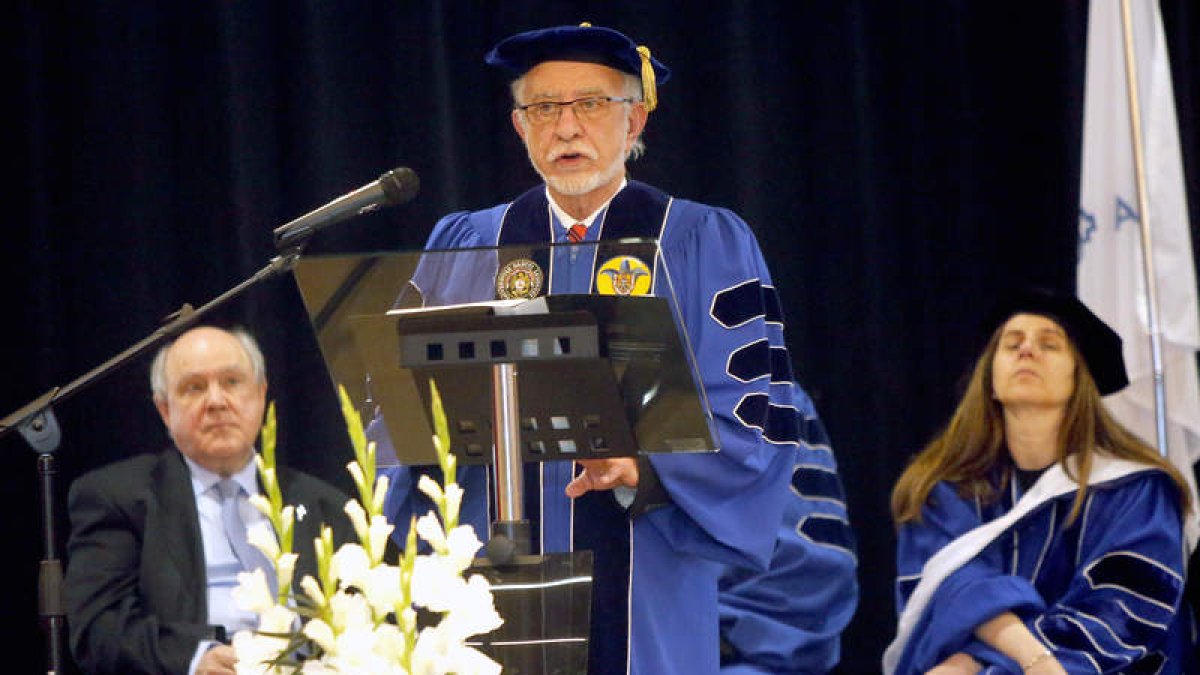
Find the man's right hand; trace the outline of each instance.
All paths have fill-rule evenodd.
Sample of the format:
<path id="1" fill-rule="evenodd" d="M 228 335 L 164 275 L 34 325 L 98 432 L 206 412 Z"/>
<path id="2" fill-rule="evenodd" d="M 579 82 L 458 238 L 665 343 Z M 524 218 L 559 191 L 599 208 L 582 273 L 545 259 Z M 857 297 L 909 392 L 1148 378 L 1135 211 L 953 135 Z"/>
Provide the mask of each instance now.
<path id="1" fill-rule="evenodd" d="M 577 498 L 590 491 L 610 490 L 618 486 L 637 488 L 639 479 L 639 472 L 636 458 L 618 457 L 618 458 L 582 460 L 577 462 L 585 469 L 566 486 L 565 492 L 568 497 Z"/>
<path id="2" fill-rule="evenodd" d="M 195 675 L 236 675 L 236 668 L 237 658 L 232 646 L 222 644 L 213 647 L 204 653 L 197 664 Z"/>

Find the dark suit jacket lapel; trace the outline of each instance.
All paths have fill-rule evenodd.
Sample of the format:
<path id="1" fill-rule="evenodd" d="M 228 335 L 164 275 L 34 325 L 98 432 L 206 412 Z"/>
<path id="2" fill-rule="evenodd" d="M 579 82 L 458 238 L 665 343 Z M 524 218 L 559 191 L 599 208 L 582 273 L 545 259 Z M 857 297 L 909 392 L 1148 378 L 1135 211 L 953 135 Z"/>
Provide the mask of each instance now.
<path id="1" fill-rule="evenodd" d="M 160 560 L 174 568 L 179 578 L 179 608 L 185 619 L 202 623 L 207 620 L 206 569 L 204 563 L 203 546 L 189 470 L 178 450 L 172 448 L 164 453 L 154 470 L 154 480 L 151 488 L 159 513 L 148 514 L 143 553 L 151 560 Z"/>

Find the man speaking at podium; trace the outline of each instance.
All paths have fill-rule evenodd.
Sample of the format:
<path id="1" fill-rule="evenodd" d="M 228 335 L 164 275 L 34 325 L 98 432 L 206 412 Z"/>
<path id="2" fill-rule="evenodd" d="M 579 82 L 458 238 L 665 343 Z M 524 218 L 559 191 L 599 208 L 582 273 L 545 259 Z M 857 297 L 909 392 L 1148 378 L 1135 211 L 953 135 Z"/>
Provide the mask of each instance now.
<path id="1" fill-rule="evenodd" d="M 501 269 L 496 289 L 522 294 L 611 292 L 668 295 L 659 262 L 668 269 L 689 342 L 694 351 L 717 430 L 720 452 L 542 463 L 538 482 L 542 487 L 539 529 L 544 552 L 591 548 L 596 554 L 589 673 L 644 675 L 773 672 L 822 672 L 838 660 L 838 636 L 856 605 L 855 553 L 835 461 L 812 403 L 793 378 L 784 340 L 779 300 L 756 241 L 746 223 L 730 211 L 672 197 L 651 186 L 627 179 L 625 164 L 644 150 L 640 136 L 657 102 L 657 87 L 671 72 L 648 51 L 615 30 L 583 24 L 530 31 L 502 40 L 484 59 L 511 76 L 514 105 L 510 118 L 544 184 L 487 211 L 452 213 L 437 223 L 426 248 L 441 249 L 647 238 L 659 241 L 660 260 L 625 259 L 616 268 L 585 247 L 570 269 L 540 270 L 532 260 Z M 391 497 L 392 523 L 406 523 L 410 512 L 425 513 L 411 481 L 399 480 Z M 477 531 L 488 532 L 487 522 L 475 522 Z M 487 490 L 467 483 L 467 493 Z"/>

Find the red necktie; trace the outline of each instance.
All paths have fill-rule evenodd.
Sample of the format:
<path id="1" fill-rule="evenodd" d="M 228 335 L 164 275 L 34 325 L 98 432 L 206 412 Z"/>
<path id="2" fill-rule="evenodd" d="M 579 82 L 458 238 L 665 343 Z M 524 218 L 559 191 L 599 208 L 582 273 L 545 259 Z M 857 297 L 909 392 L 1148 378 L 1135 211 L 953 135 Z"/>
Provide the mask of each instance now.
<path id="1" fill-rule="evenodd" d="M 567 237 L 571 243 L 577 243 L 583 240 L 586 235 L 587 227 L 582 223 L 576 223 L 570 227 L 567 233 Z"/>

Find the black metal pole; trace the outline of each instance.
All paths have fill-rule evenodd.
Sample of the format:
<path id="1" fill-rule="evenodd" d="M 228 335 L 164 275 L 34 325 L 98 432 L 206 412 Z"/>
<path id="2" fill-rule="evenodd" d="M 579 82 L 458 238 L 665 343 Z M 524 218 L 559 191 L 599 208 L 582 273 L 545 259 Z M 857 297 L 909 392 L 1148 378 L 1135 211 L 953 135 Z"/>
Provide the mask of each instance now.
<path id="1" fill-rule="evenodd" d="M 37 464 L 42 512 L 43 559 L 40 563 L 38 584 L 39 596 L 39 613 L 47 638 L 47 675 L 62 673 L 65 659 L 65 609 L 62 592 L 63 570 L 57 554 L 54 507 L 54 478 L 56 471 L 53 453 L 39 453 Z"/>

